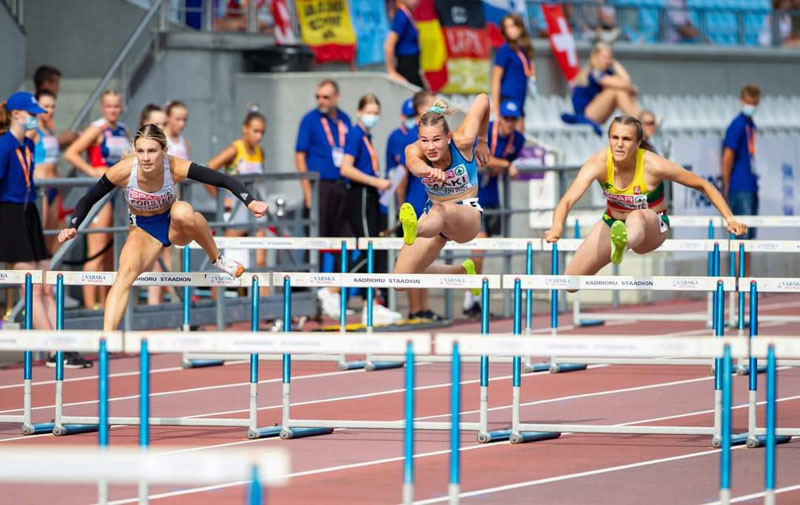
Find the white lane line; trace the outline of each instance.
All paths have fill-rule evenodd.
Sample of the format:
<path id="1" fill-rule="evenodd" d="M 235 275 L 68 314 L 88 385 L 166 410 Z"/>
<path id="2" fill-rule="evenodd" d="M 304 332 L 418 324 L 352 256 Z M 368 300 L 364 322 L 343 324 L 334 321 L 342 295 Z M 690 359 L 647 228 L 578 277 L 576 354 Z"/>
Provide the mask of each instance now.
<path id="1" fill-rule="evenodd" d="M 765 497 L 765 492 L 761 492 L 753 493 L 754 494 L 745 495 L 733 498 L 729 501 L 732 503 L 739 503 L 753 500 Z M 800 490 L 800 484 L 796 485 L 780 488 L 774 490 L 775 494 L 780 494 L 793 491 Z M 709 503 L 707 502 L 701 505 L 720 505 L 719 501 Z"/>

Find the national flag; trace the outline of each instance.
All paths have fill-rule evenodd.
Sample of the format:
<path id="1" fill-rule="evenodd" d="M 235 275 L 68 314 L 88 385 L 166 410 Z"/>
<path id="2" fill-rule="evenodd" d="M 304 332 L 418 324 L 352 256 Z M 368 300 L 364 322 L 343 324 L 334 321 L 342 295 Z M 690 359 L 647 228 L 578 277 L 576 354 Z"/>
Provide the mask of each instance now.
<path id="1" fill-rule="evenodd" d="M 541 8 L 547 23 L 551 48 L 567 81 L 570 82 L 577 74 L 579 70 L 579 61 L 574 37 L 571 32 L 562 6 L 557 4 L 542 4 Z"/>
<path id="2" fill-rule="evenodd" d="M 477 93 L 489 91 L 489 40 L 484 20 L 482 3 L 472 0 L 434 0 L 445 37 L 448 55 L 447 66 L 448 81 L 443 91 L 447 93 Z"/>
<path id="3" fill-rule="evenodd" d="M 303 42 L 311 49 L 315 56 L 316 63 L 322 63 L 332 61 L 352 62 L 355 55 L 356 37 L 352 25 L 347 1 L 339 0 L 295 0 L 300 28 Z"/>
<path id="4" fill-rule="evenodd" d="M 435 7 L 434 0 L 421 0 L 413 15 L 419 33 L 420 57 L 420 66 L 432 91 L 436 92 L 443 88 L 448 81 L 447 62 L 448 56 L 444 36 Z"/>

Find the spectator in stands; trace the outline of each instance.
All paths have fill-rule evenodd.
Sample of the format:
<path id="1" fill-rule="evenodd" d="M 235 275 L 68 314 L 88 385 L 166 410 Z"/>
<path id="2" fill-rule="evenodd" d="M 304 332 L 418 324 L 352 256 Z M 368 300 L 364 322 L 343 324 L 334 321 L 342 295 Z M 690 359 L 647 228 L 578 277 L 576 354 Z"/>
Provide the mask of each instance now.
<path id="1" fill-rule="evenodd" d="M 214 29 L 218 31 L 245 31 L 247 27 L 248 4 L 250 0 L 227 0 L 225 6 L 224 15 L 214 20 Z M 266 20 L 260 19 L 259 13 L 266 5 L 266 0 L 256 0 L 256 6 L 257 30 L 263 33 L 267 33 L 271 32 L 272 28 Z"/>
<path id="2" fill-rule="evenodd" d="M 668 0 L 667 9 L 667 29 L 663 39 L 667 42 L 674 43 L 696 43 L 702 41 L 698 28 L 694 25 L 689 16 L 689 8 L 685 0 Z"/>
<path id="3" fill-rule="evenodd" d="M 758 188 L 758 176 L 754 170 L 754 159 L 756 151 L 756 127 L 753 118 L 761 97 L 761 92 L 758 86 L 749 83 L 742 88 L 740 95 L 741 112 L 734 118 L 727 128 L 724 139 L 721 165 L 722 193 L 726 198 L 734 216 L 758 215 L 759 211 Z M 750 239 L 755 238 L 755 230 L 750 227 L 745 238 Z"/>
<path id="4" fill-rule="evenodd" d="M 772 5 L 772 12 L 764 20 L 764 24 L 759 35 L 759 44 L 765 46 L 800 47 L 800 14 L 795 14 L 793 23 L 793 17 L 790 11 L 800 11 L 800 1 L 786 0 L 773 0 Z"/>
<path id="5" fill-rule="evenodd" d="M 515 124 L 521 116 L 521 111 L 514 101 L 505 101 L 501 104 L 499 119 L 489 123 L 488 133 L 490 157 L 488 163 L 478 171 L 480 178 L 478 196 L 478 203 L 485 211 L 481 224 L 481 230 L 476 238 L 482 238 L 502 235 L 502 229 L 503 215 L 490 213 L 500 209 L 500 200 L 498 183 L 500 174 L 506 173 L 513 179 L 519 174 L 513 163 L 518 156 L 525 143 L 524 135 L 515 129 Z M 464 314 L 473 317 L 481 316 L 480 297 L 472 294 L 470 290 L 466 290 L 465 295 L 463 309 Z M 478 275 L 482 272 L 483 256 L 477 254 L 473 258 Z"/>
<path id="6" fill-rule="evenodd" d="M 100 96 L 100 109 L 102 117 L 91 124 L 67 149 L 64 154 L 65 160 L 90 177 L 96 179 L 102 176 L 108 168 L 120 161 L 131 145 L 129 133 L 125 124 L 119 120 L 123 110 L 121 96 L 117 91 L 107 90 Z M 86 235 L 87 249 L 84 271 L 109 271 L 113 269 L 112 235 L 107 233 L 91 233 Z M 108 287 L 102 286 L 84 285 L 83 290 L 85 308 L 100 309 L 107 298 Z M 90 224 L 89 228 L 108 228 L 113 224 L 112 199 L 102 207 Z M 82 152 L 87 152 L 88 161 L 83 158 Z"/>
<path id="7" fill-rule="evenodd" d="M 595 1 L 585 3 L 581 8 L 581 20 L 583 24 L 583 37 L 591 42 L 595 42 L 599 41 L 611 44 L 619 38 L 621 34 L 621 30 L 617 24 L 615 8 L 606 0 L 593 0 Z"/>
<path id="8" fill-rule="evenodd" d="M 416 141 L 418 137 L 417 121 L 432 105 L 435 100 L 435 95 L 429 91 L 422 90 L 414 94 L 412 98 L 404 102 L 401 112 L 403 122 L 400 127 L 392 132 L 387 143 L 387 164 L 396 166 L 406 172 L 397 189 L 397 196 L 398 204 L 407 203 L 411 204 L 418 215 L 422 215 L 427 199 L 427 193 L 421 179 L 412 174 L 405 166 L 405 148 Z M 408 320 L 416 320 L 425 319 L 433 321 L 438 321 L 444 318 L 431 310 L 428 298 L 428 291 L 423 289 L 407 289 L 409 308 Z"/>
<path id="9" fill-rule="evenodd" d="M 46 111 L 37 116 L 38 124 L 35 129 L 26 132 L 26 136 L 35 143 L 34 159 L 37 169 L 37 179 L 50 179 L 58 177 L 57 165 L 60 158 L 61 148 L 55 129 L 53 121 L 56 108 L 56 97 L 52 92 L 42 88 L 36 95 L 38 103 Z M 46 190 L 42 205 L 44 229 L 59 229 L 59 222 L 64 218 L 61 214 L 62 206 L 62 199 L 58 188 L 51 187 Z M 53 253 L 58 248 L 57 237 L 53 235 L 44 238 L 49 252 Z"/>
<path id="10" fill-rule="evenodd" d="M 655 113 L 650 110 L 642 110 L 639 116 L 639 119 L 643 128 L 644 138 L 656 151 L 660 156 L 670 159 L 671 143 L 661 135 L 659 131 L 661 120 L 656 117 Z"/>
<path id="11" fill-rule="evenodd" d="M 345 207 L 347 195 L 347 188 L 340 174 L 347 134 L 351 126 L 350 118 L 338 108 L 339 96 L 339 85 L 331 79 L 326 79 L 317 84 L 315 97 L 318 107 L 308 113 L 301 119 L 295 150 L 295 163 L 298 172 L 316 171 L 320 174 L 319 188 L 318 217 L 318 234 L 322 237 L 344 237 L 353 236 L 345 216 Z M 339 300 L 335 290 L 321 288 L 317 293 L 323 312 L 336 319 L 339 317 Z M 311 186 L 309 181 L 302 181 L 303 198 L 307 216 L 311 206 Z M 322 265 L 323 271 L 333 271 L 336 264 L 336 254 L 324 253 Z"/>
<path id="12" fill-rule="evenodd" d="M 355 237 L 377 237 L 385 227 L 381 222 L 381 215 L 378 192 L 388 190 L 391 186 L 391 181 L 381 177 L 378 158 L 372 142 L 372 129 L 378 125 L 381 110 L 378 98 L 373 94 L 368 94 L 361 97 L 358 103 L 358 121 L 349 131 L 347 135 L 341 173 L 349 182 L 345 212 Z M 377 324 L 392 324 L 400 321 L 403 317 L 399 313 L 392 311 L 384 306 L 388 290 L 382 289 L 378 291 L 377 303 L 373 305 L 373 322 Z M 388 252 L 377 250 L 374 254 L 375 262 L 375 272 L 384 273 L 388 271 Z M 367 323 L 366 296 L 364 296 L 364 306 L 362 322 Z M 360 261 L 359 272 L 367 272 L 366 261 Z"/>
<path id="13" fill-rule="evenodd" d="M 598 135 L 602 135 L 602 130 L 599 125 L 603 124 L 614 112 L 618 108 L 626 115 L 637 117 L 641 111 L 637 99 L 638 89 L 633 83 L 629 74 L 619 61 L 614 59 L 611 47 L 606 43 L 598 42 L 592 48 L 588 62 L 580 71 L 573 81 L 573 88 L 572 101 L 575 111 L 574 115 L 561 115 L 565 122 L 572 123 L 589 123 Z"/>
<path id="14" fill-rule="evenodd" d="M 188 119 L 188 108 L 183 102 L 175 100 L 167 103 L 166 109 L 167 121 L 164 130 L 168 145 L 168 154 L 181 159 L 190 159 L 191 146 L 188 139 L 183 135 Z"/>
<path id="15" fill-rule="evenodd" d="M 0 226 L 3 230 L 4 242 L 0 250 L 0 262 L 8 262 L 14 270 L 48 270 L 50 254 L 45 244 L 40 217 L 36 204 L 34 142 L 25 136 L 26 131 L 35 130 L 38 125 L 37 116 L 46 112 L 31 93 L 21 91 L 13 94 L 5 101 L 0 104 Z M 55 328 L 55 303 L 50 286 L 35 284 L 32 293 L 33 303 L 32 316 L 34 329 L 51 330 Z M 78 368 L 91 367 L 92 363 L 73 353 L 65 353 L 65 366 Z M 55 365 L 55 356 L 48 359 L 48 365 Z"/>
<path id="16" fill-rule="evenodd" d="M 387 72 L 391 78 L 418 86 L 422 88 L 428 88 L 420 70 L 420 57 L 419 34 L 413 15 L 413 10 L 420 4 L 419 0 L 399 0 L 397 9 L 389 32 L 386 38 L 384 47 Z"/>
<path id="17" fill-rule="evenodd" d="M 499 117 L 499 109 L 501 102 L 512 101 L 516 103 L 521 114 L 517 116 L 515 128 L 521 131 L 525 130 L 523 122 L 525 99 L 528 94 L 535 95 L 536 91 L 535 85 L 536 75 L 534 60 L 534 53 L 530 37 L 525 27 L 523 19 L 519 14 L 514 13 L 505 16 L 501 23 L 501 29 L 505 42 L 497 50 L 491 76 L 492 113 L 495 118 Z"/>
<path id="18" fill-rule="evenodd" d="M 167 122 L 167 115 L 163 108 L 155 104 L 150 103 L 150 104 L 145 105 L 140 114 L 140 122 L 139 127 L 149 124 L 157 125 L 163 131 Z"/>

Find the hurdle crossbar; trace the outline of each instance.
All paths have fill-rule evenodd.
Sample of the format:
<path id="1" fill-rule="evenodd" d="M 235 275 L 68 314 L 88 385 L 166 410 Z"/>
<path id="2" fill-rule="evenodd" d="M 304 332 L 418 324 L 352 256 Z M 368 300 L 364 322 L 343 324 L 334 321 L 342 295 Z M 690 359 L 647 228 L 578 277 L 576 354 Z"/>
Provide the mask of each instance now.
<path id="1" fill-rule="evenodd" d="M 215 242 L 219 248 L 232 248 L 262 250 L 264 249 L 281 250 L 339 250 L 343 243 L 349 251 L 356 248 L 357 239 L 350 237 L 343 238 L 331 237 L 215 237 Z M 200 245 L 192 241 L 187 247 L 191 249 L 201 249 Z"/>
<path id="2" fill-rule="evenodd" d="M 477 238 L 467 242 L 461 243 L 453 241 L 448 241 L 442 250 L 465 250 L 470 251 L 474 250 L 493 251 L 526 251 L 529 244 L 534 251 L 540 251 L 542 248 L 542 239 L 538 238 L 514 238 L 493 237 L 489 238 Z M 363 237 L 358 240 L 358 249 L 363 250 L 368 250 L 371 242 L 373 250 L 401 250 L 404 244 L 402 237 L 380 237 L 376 238 L 368 237 Z"/>

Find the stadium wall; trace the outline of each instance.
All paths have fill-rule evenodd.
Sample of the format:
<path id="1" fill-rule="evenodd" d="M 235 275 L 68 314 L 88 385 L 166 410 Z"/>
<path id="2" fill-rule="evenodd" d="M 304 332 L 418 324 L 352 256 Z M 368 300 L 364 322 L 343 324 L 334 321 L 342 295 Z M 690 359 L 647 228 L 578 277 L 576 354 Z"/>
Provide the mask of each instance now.
<path id="1" fill-rule="evenodd" d="M 0 80 L 0 100 L 4 100 L 13 92 L 19 89 L 25 77 L 25 62 L 21 55 L 25 54 L 26 40 L 23 30 L 19 27 L 9 11 L 4 5 L 0 5 L 0 45 L 3 49 L 0 59 L 0 67 L 4 76 Z"/>

